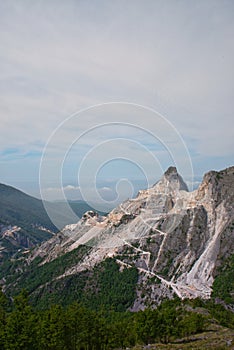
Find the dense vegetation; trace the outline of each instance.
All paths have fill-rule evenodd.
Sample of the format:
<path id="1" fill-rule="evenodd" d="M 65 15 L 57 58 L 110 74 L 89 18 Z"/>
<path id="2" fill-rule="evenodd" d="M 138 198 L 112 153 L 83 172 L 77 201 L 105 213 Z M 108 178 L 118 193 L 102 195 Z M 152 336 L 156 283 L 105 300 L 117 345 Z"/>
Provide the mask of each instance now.
<path id="1" fill-rule="evenodd" d="M 4 275 L 7 276 L 7 285 L 10 286 L 9 296 L 14 297 L 14 303 L 10 302 L 3 293 L 0 293 L 0 349 L 5 350 L 38 349 L 99 350 L 118 349 L 153 343 L 159 343 L 164 344 L 173 342 L 182 338 L 184 342 L 192 335 L 208 330 L 208 333 L 219 324 L 225 327 L 234 328 L 234 314 L 222 305 L 214 302 L 217 296 L 228 303 L 232 290 L 233 257 L 228 259 L 220 269 L 214 288 L 213 299 L 205 302 L 198 299 L 182 301 L 176 299 L 164 302 L 155 310 L 149 309 L 135 313 L 128 312 L 136 297 L 136 288 L 138 273 L 136 267 L 120 269 L 114 258 L 108 258 L 93 269 L 85 271 L 58 279 L 59 276 L 67 271 L 86 256 L 90 247 L 80 245 L 78 248 L 44 265 L 40 265 L 40 258 L 35 259 L 30 265 L 23 265 L 20 259 L 6 263 Z M 20 292 L 24 286 L 29 292 Z"/>
<path id="2" fill-rule="evenodd" d="M 218 274 L 216 278 L 215 279 L 213 286 L 213 292 L 212 296 L 217 297 L 223 300 L 225 303 L 234 305 L 234 255 L 232 255 L 226 260 L 218 270 Z"/>
<path id="3" fill-rule="evenodd" d="M 59 303 L 64 306 L 68 305 L 74 301 L 82 302 L 85 305 L 93 309 L 97 309 L 102 306 L 104 308 L 113 308 L 114 310 L 123 311 L 132 305 L 135 298 L 135 289 L 138 277 L 136 268 L 126 269 L 122 272 L 119 271 L 119 267 L 113 260 L 109 259 L 95 267 L 93 271 L 83 271 L 76 275 L 68 276 L 60 280 L 56 280 L 47 284 L 30 295 L 30 298 L 33 304 L 38 308 L 46 308 L 53 303 Z"/>
<path id="4" fill-rule="evenodd" d="M 138 273 L 136 267 L 126 268 L 121 271 L 119 266 L 114 259 L 109 258 L 98 265 L 92 270 L 83 271 L 78 274 L 72 275 L 57 279 L 57 277 L 62 275 L 72 266 L 83 258 L 91 248 L 86 246 L 79 246 L 78 248 L 46 264 L 39 266 L 37 260 L 27 266 L 24 272 L 18 267 L 19 261 L 5 263 L 4 274 L 7 278 L 9 296 L 19 293 L 22 288 L 26 288 L 28 290 L 32 304 L 39 308 L 44 309 L 49 307 L 53 303 L 58 303 L 64 306 L 68 305 L 74 301 L 82 302 L 86 306 L 97 309 L 101 306 L 108 309 L 112 307 L 117 311 L 124 311 L 132 305 L 136 296 L 135 291 L 138 277 Z M 14 289 L 14 294 L 11 293 Z"/>
<path id="5" fill-rule="evenodd" d="M 14 300 L 13 306 L 1 291 L 0 294 L 0 349 L 5 350 L 35 350 L 39 349 L 84 350 L 101 350 L 125 348 L 137 344 L 145 344 L 157 342 L 167 343 L 179 338 L 204 331 L 211 322 L 222 323 L 224 318 L 229 323 L 228 327 L 234 327 L 233 313 L 211 303 L 205 303 L 199 300 L 182 302 L 178 299 L 164 302 L 155 310 L 148 309 L 137 313 L 107 311 L 101 308 L 97 311 L 91 310 L 78 303 L 73 303 L 65 308 L 59 305 L 52 305 L 45 311 L 37 311 L 29 304 L 27 294 L 24 289 Z"/>

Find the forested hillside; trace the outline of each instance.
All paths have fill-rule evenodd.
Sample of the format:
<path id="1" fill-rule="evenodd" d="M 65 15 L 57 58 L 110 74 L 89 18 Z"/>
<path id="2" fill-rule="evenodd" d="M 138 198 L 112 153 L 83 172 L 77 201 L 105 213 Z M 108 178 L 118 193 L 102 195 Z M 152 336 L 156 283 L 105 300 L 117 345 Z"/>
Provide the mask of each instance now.
<path id="1" fill-rule="evenodd" d="M 24 289 L 14 300 L 13 305 L 1 291 L 0 296 L 0 349 L 5 350 L 11 349 L 18 350 L 56 349 L 67 350 L 92 350 L 123 349 L 140 345 L 158 343 L 157 347 L 151 347 L 151 349 L 159 349 L 160 344 L 169 344 L 167 349 L 174 349 L 178 345 L 181 349 L 190 344 L 196 345 L 196 339 L 205 345 L 199 349 L 225 349 L 233 333 L 234 321 L 234 314 L 211 302 L 203 302 L 199 300 L 187 301 L 174 300 L 165 302 L 155 310 L 148 309 L 136 313 L 124 312 L 117 312 L 100 308 L 97 312 L 74 302 L 65 308 L 58 304 L 54 304 L 44 311 L 37 311 L 29 304 L 26 291 Z M 219 344 L 215 342 L 219 335 Z M 216 335 L 214 342 L 210 340 Z M 199 333 L 199 338 L 194 336 Z"/>

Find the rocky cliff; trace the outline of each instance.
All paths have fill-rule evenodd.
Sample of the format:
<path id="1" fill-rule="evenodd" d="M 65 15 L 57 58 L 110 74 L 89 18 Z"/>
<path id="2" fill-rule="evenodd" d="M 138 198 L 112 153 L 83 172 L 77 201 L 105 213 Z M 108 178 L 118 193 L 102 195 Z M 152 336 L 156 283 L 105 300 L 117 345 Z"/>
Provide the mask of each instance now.
<path id="1" fill-rule="evenodd" d="M 40 265 L 46 264 L 75 249 L 81 245 L 89 246 L 88 252 L 82 259 L 65 269 L 63 273 L 56 279 L 61 279 L 92 269 L 108 257 L 114 258 L 123 270 L 136 265 L 139 275 L 137 289 L 137 297 L 132 309 L 138 310 L 148 305 L 159 303 L 164 297 L 172 297 L 176 294 L 181 298 L 210 297 L 213 283 L 217 268 L 221 265 L 223 260 L 233 253 L 234 237 L 234 166 L 219 172 L 213 171 L 207 173 L 198 189 L 192 192 L 188 192 L 187 186 L 174 167 L 170 167 L 161 179 L 151 188 L 139 192 L 136 198 L 125 201 L 106 216 L 100 216 L 93 211 L 87 212 L 77 224 L 65 226 L 64 230 L 32 252 L 27 259 L 28 264 L 32 263 L 36 257 L 40 257 Z"/>

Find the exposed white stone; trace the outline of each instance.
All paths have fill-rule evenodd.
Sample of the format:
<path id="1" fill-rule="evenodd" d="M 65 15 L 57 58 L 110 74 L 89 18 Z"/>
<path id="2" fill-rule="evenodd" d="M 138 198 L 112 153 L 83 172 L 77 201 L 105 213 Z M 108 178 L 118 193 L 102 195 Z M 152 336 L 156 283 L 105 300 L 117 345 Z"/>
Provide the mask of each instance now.
<path id="1" fill-rule="evenodd" d="M 175 168 L 171 167 L 166 172 L 160 181 L 150 188 L 139 192 L 136 198 L 126 201 L 113 210 L 105 217 L 100 217 L 96 212 L 87 212 L 77 224 L 66 226 L 63 231 L 44 243 L 31 254 L 28 260 L 29 264 L 37 255 L 43 257 L 43 263 L 50 261 L 63 254 L 85 244 L 92 248 L 84 259 L 68 270 L 60 278 L 87 269 L 91 269 L 105 258 L 123 255 L 124 260 L 118 258 L 118 262 L 122 267 L 137 266 L 140 274 L 146 276 L 140 278 L 141 282 L 147 284 L 147 276 L 155 276 L 160 280 L 164 287 L 156 285 L 151 287 L 150 298 L 158 302 L 166 293 L 168 297 L 174 292 L 181 298 L 210 297 L 214 276 L 214 271 L 218 260 L 225 250 L 226 255 L 233 251 L 233 230 L 230 230 L 225 234 L 234 218 L 233 204 L 234 200 L 234 166 L 221 172 L 210 172 L 205 175 L 202 183 L 197 190 L 188 193 L 187 186 Z M 140 299 L 135 302 L 135 308 L 143 308 Z M 132 249 L 126 259 L 125 249 Z"/>

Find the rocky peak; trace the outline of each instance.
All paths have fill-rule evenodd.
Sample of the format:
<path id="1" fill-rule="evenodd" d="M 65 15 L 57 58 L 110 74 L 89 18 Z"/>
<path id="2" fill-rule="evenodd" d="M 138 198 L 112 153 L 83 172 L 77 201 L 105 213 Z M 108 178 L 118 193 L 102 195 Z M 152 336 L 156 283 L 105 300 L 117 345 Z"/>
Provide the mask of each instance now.
<path id="1" fill-rule="evenodd" d="M 164 176 L 168 176 L 169 177 L 171 175 L 178 175 L 177 168 L 172 166 L 171 166 L 165 171 Z"/>
<path id="2" fill-rule="evenodd" d="M 95 217 L 98 217 L 99 215 L 97 212 L 90 210 L 84 213 L 82 218 L 85 220 Z"/>
<path id="3" fill-rule="evenodd" d="M 210 171 L 204 175 L 203 180 L 197 191 L 196 200 L 206 199 L 210 201 L 211 199 L 216 206 L 219 205 L 222 201 L 224 202 L 233 203 L 234 199 L 234 182 L 233 184 L 234 167 L 232 167 L 219 171 Z"/>
<path id="4" fill-rule="evenodd" d="M 94 226 L 99 224 L 100 223 L 104 223 L 102 222 L 106 220 L 106 217 L 99 215 L 98 212 L 90 210 L 86 212 L 85 212 L 82 217 L 80 222 L 86 225 L 89 225 Z"/>
<path id="5" fill-rule="evenodd" d="M 188 188 L 182 177 L 178 172 L 176 168 L 177 167 L 170 166 L 166 171 L 160 181 L 157 182 L 153 187 L 156 189 L 160 189 L 160 193 L 161 192 L 167 193 L 168 191 L 172 193 L 177 192 L 182 190 L 184 191 L 188 191 Z"/>
<path id="6" fill-rule="evenodd" d="M 142 298 L 142 290 L 147 291 L 149 300 L 159 303 L 165 295 L 172 297 L 173 292 L 182 298 L 192 298 L 196 297 L 209 298 L 211 294 L 215 270 L 224 257 L 228 257 L 233 252 L 234 244 L 234 211 L 233 207 L 234 197 L 234 166 L 219 172 L 211 171 L 205 175 L 202 183 L 197 190 L 187 193 L 187 186 L 175 167 L 170 167 L 156 184 L 149 189 L 140 191 L 137 197 L 127 200 L 111 211 L 107 217 L 103 217 L 92 211 L 87 212 L 78 223 L 47 241 L 28 258 L 32 261 L 37 255 L 43 258 L 43 263 L 50 261 L 65 253 L 72 251 L 80 245 L 86 245 L 91 248 L 82 261 L 77 261 L 61 278 L 92 268 L 110 256 L 114 258 L 122 268 L 136 266 L 139 272 L 138 295 L 135 304 L 135 310 L 139 309 L 139 305 L 147 305 L 147 300 Z M 152 286 L 149 283 L 149 277 L 154 277 L 160 282 Z"/>

